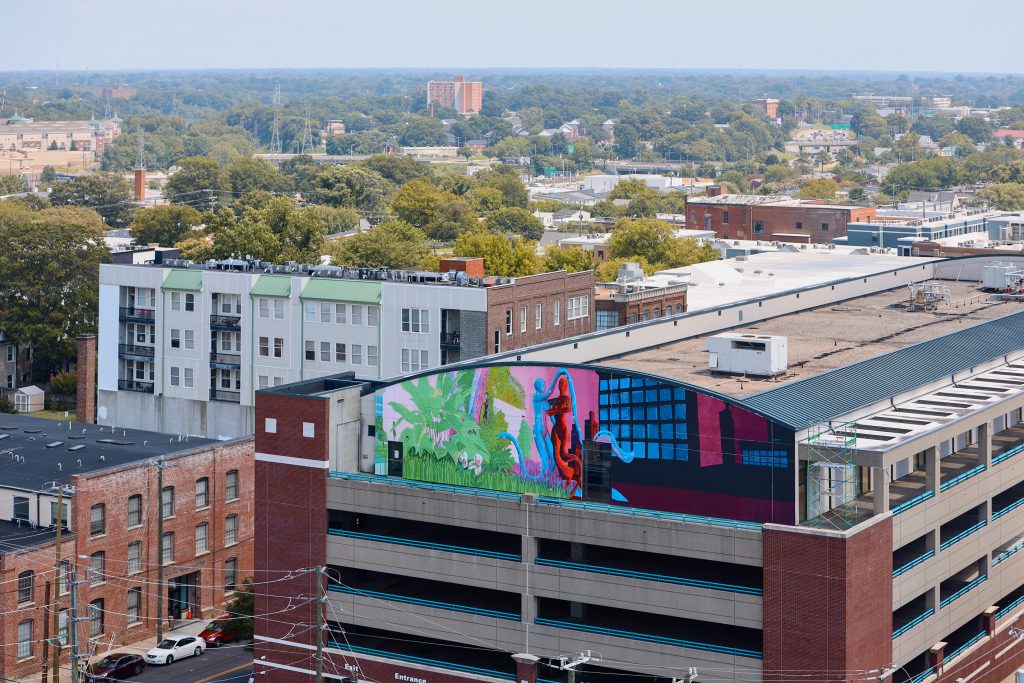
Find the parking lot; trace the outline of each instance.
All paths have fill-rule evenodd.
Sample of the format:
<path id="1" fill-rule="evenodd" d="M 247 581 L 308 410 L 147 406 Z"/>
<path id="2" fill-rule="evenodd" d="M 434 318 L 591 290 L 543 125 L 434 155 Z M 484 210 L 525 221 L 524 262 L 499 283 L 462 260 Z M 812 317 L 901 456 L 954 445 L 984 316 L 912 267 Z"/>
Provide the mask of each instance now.
<path id="1" fill-rule="evenodd" d="M 228 645 L 218 648 L 209 648 L 200 656 L 178 660 L 167 666 L 147 666 L 141 675 L 132 677 L 128 680 L 146 683 L 246 683 L 252 671 L 252 652 L 239 645 Z"/>

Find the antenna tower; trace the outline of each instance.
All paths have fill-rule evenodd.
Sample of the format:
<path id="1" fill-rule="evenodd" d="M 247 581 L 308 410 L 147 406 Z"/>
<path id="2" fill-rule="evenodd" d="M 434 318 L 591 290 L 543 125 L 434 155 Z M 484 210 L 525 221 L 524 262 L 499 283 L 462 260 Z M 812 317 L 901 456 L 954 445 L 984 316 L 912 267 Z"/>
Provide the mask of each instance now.
<path id="1" fill-rule="evenodd" d="M 108 120 L 111 118 L 110 113 L 110 93 L 108 92 L 105 98 L 104 120 Z"/>
<path id="2" fill-rule="evenodd" d="M 178 109 L 177 103 L 176 94 L 172 94 L 172 98 L 171 117 L 179 117 L 180 115 Z"/>
<path id="3" fill-rule="evenodd" d="M 140 126 L 137 133 L 137 154 L 136 169 L 143 170 L 146 168 L 145 159 L 145 150 L 144 129 Z"/>
<path id="4" fill-rule="evenodd" d="M 281 154 L 280 130 L 279 111 L 281 99 L 280 83 L 278 82 L 275 88 L 273 102 L 274 110 L 271 137 L 270 146 L 270 154 Z"/>
<path id="5" fill-rule="evenodd" d="M 310 107 L 308 102 L 305 107 L 304 118 L 304 122 L 301 145 L 300 152 L 302 154 L 310 154 L 313 150 L 313 146 L 311 130 L 310 114 Z"/>
<path id="6" fill-rule="evenodd" d="M 0 112 L 3 112 L 5 110 L 6 96 L 6 89 L 2 89 L 4 90 L 0 90 Z"/>

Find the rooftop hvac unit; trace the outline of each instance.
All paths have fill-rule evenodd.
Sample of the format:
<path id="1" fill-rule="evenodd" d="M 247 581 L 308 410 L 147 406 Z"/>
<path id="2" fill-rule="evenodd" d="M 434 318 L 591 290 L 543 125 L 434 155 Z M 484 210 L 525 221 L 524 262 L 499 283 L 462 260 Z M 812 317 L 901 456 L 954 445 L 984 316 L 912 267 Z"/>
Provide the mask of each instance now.
<path id="1" fill-rule="evenodd" d="M 996 262 L 984 266 L 983 271 L 983 288 L 989 290 L 1004 290 L 1008 285 L 1008 275 L 1018 270 L 1018 268 L 1015 264 L 1007 262 Z"/>
<path id="2" fill-rule="evenodd" d="M 759 377 L 770 377 L 784 374 L 787 369 L 787 337 L 737 333 L 722 333 L 708 338 L 705 342 L 705 350 L 709 352 L 709 369 L 714 372 L 741 374 Z"/>

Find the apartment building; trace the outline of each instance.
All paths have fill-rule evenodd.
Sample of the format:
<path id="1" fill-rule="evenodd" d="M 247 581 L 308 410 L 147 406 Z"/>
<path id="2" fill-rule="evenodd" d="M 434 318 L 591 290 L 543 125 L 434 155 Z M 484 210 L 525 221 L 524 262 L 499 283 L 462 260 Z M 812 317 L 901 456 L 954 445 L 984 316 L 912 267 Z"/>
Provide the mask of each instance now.
<path id="1" fill-rule="evenodd" d="M 406 374 L 592 331 L 593 272 L 571 273 L 561 271 L 520 278 L 482 277 L 482 259 L 449 259 L 450 272 L 434 273 L 356 269 L 328 266 L 278 266 L 236 259 L 200 264 L 173 259 L 154 264 L 110 264 L 101 266 L 97 413 L 99 423 L 224 438 L 252 434 L 255 390 L 348 371 L 357 379 L 375 380 Z"/>
<path id="2" fill-rule="evenodd" d="M 0 148 L 7 150 L 40 150 L 87 151 L 102 153 L 104 146 L 120 134 L 122 120 L 117 118 L 101 121 L 94 119 L 87 121 L 35 121 L 16 114 L 0 125 Z"/>
<path id="3" fill-rule="evenodd" d="M 154 633 L 159 620 L 180 619 L 190 611 L 197 619 L 220 616 L 224 604 L 244 579 L 253 575 L 253 440 L 247 439 L 224 442 L 75 422 L 58 422 L 18 415 L 0 415 L 0 453 L 5 461 L 0 474 L 0 578 L 9 589 L 0 592 L 0 633 L 6 646 L 0 649 L 0 676 L 11 680 L 38 672 L 43 665 L 47 593 L 60 604 L 58 639 L 66 647 L 70 642 L 72 576 L 77 581 L 78 641 L 82 653 L 142 639 Z M 61 570 L 58 577 L 54 571 L 57 518 L 62 524 Z M 157 567 L 163 563 L 164 584 L 158 584 Z M 158 533 L 157 516 L 163 516 L 163 536 Z M 66 648 L 62 665 L 69 666 Z"/>
<path id="4" fill-rule="evenodd" d="M 473 113 L 479 113 L 482 106 L 482 82 L 466 80 L 465 76 L 455 76 L 451 81 L 427 81 L 427 104 L 432 112 L 435 104 L 452 109 L 462 114 Z"/>
<path id="5" fill-rule="evenodd" d="M 19 345 L 0 331 L 0 393 L 8 393 L 3 390 L 13 390 L 29 383 L 31 376 L 31 346 L 25 345 Z"/>
<path id="6" fill-rule="evenodd" d="M 980 293 L 982 257 L 928 261 L 711 308 L 388 381 L 362 383 L 347 376 L 326 377 L 258 392 L 256 409 L 257 570 L 278 572 L 325 565 L 328 668 L 367 680 L 570 682 L 563 658 L 590 651 L 575 675 L 604 683 L 692 678 L 727 681 L 864 680 L 1002 683 L 1024 660 L 1024 549 L 1024 320 L 1015 304 Z M 313 607 L 299 607 L 282 624 L 283 594 L 315 594 L 317 574 L 308 572 L 257 596 L 256 669 L 286 683 L 314 680 L 309 655 L 317 644 L 315 631 L 295 629 L 316 619 Z M 706 337 L 731 327 L 748 336 L 734 337 L 735 353 L 756 354 L 766 338 L 788 337 L 788 368 L 781 374 L 721 374 L 708 361 Z M 954 303 L 915 307 L 906 286 L 925 279 L 944 283 Z M 280 525 L 286 513 L 309 520 L 308 525 Z"/>

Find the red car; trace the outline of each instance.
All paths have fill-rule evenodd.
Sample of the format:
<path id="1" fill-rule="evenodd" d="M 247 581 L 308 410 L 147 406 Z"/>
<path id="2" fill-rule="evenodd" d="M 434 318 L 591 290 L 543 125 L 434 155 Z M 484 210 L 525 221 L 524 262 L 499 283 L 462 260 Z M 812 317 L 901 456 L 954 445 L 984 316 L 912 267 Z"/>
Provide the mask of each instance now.
<path id="1" fill-rule="evenodd" d="M 205 641 L 209 647 L 218 647 L 223 644 L 232 642 L 232 637 L 224 630 L 225 626 L 229 619 L 224 618 L 211 621 L 199 635 L 200 638 Z"/>
<path id="2" fill-rule="evenodd" d="M 131 675 L 140 675 L 146 666 L 144 659 L 139 655 L 123 653 L 111 653 L 98 662 L 89 666 L 85 679 L 91 683 L 96 682 L 122 680 Z"/>

